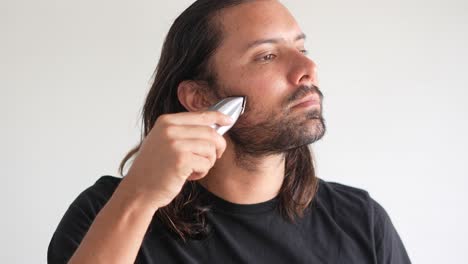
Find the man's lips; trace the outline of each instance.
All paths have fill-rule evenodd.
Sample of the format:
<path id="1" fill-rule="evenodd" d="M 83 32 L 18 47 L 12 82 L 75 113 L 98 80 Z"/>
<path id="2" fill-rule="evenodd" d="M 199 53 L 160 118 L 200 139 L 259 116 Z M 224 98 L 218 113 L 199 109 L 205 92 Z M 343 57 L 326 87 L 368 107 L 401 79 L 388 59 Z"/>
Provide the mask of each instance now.
<path id="1" fill-rule="evenodd" d="M 291 108 L 301 107 L 303 106 L 318 105 L 320 101 L 319 97 L 316 95 L 309 95 L 300 100 L 293 105 L 292 106 Z"/>

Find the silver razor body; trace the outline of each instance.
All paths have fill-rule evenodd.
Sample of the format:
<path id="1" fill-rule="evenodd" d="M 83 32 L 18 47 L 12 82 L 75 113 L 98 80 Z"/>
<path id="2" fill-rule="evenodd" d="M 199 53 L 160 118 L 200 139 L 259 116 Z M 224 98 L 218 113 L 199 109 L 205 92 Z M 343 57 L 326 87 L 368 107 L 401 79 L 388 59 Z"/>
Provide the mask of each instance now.
<path id="1" fill-rule="evenodd" d="M 220 101 L 207 109 L 213 111 L 218 111 L 233 118 L 234 122 L 227 126 L 221 126 L 217 124 L 210 125 L 221 135 L 222 135 L 228 131 L 236 122 L 240 115 L 244 113 L 246 103 L 246 99 L 243 95 L 239 97 L 228 97 Z"/>

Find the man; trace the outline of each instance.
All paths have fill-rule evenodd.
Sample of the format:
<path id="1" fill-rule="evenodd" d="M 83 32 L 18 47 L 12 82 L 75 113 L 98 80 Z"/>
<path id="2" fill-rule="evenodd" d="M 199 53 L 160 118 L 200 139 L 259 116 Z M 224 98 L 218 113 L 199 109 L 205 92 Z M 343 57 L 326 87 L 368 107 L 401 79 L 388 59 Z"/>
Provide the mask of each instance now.
<path id="1" fill-rule="evenodd" d="M 323 96 L 318 87 L 315 63 L 305 55 L 304 44 L 305 36 L 288 10 L 276 0 L 232 0 L 228 1 L 198 0 L 176 19 L 166 38 L 154 80 L 143 110 L 144 136 L 141 143 L 125 157 L 120 167 L 121 171 L 130 157 L 136 156 L 124 179 L 104 175 L 92 186 L 80 194 L 67 211 L 50 242 L 48 253 L 48 263 L 177 263 L 411 263 L 404 247 L 385 210 L 363 190 L 322 180 L 316 177 L 309 145 L 323 137 L 325 130 L 322 108 Z M 218 135 L 209 125 L 213 124 L 226 125 L 230 124 L 221 113 L 207 110 L 209 106 L 228 96 L 247 96 L 247 105 L 244 113 L 224 136 Z"/>

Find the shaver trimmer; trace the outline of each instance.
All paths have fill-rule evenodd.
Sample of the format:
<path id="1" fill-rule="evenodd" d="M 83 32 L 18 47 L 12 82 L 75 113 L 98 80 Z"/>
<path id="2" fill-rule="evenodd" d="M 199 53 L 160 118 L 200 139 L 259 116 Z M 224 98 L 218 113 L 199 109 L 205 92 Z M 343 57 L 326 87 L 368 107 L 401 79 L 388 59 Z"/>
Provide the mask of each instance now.
<path id="1" fill-rule="evenodd" d="M 218 111 L 233 118 L 234 122 L 232 124 L 225 126 L 221 126 L 217 124 L 210 125 L 221 135 L 222 135 L 228 131 L 235 123 L 241 114 L 243 114 L 245 109 L 246 103 L 246 99 L 243 95 L 239 97 L 228 97 L 220 101 L 207 109 L 213 111 Z"/>

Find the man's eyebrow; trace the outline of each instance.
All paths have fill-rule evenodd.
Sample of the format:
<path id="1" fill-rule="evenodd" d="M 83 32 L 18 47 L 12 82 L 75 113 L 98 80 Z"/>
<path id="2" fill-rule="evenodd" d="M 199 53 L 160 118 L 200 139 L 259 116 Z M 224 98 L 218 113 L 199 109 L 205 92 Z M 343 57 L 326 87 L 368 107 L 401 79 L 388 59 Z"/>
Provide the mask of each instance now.
<path id="1" fill-rule="evenodd" d="M 246 46 L 245 50 L 247 50 L 259 45 L 269 43 L 275 44 L 276 43 L 283 42 L 286 40 L 283 38 L 271 38 L 269 39 L 262 39 L 256 40 L 252 42 L 247 45 Z M 304 40 L 306 39 L 306 35 L 304 33 L 300 33 L 294 40 L 295 42 L 300 40 Z"/>

